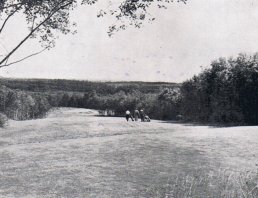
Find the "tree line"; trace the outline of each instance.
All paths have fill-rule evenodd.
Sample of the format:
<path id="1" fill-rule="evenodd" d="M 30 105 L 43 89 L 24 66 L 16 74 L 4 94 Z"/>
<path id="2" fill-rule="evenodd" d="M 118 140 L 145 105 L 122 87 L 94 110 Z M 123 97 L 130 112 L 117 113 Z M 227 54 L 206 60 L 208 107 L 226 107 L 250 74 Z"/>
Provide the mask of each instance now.
<path id="1" fill-rule="evenodd" d="M 161 88 L 172 87 L 178 87 L 181 85 L 176 83 L 156 82 L 109 82 L 87 81 L 74 80 L 54 79 L 20 79 L 0 78 L 0 84 L 12 89 L 17 89 L 25 91 L 34 92 L 55 92 L 59 91 L 70 92 L 89 92 L 95 90 L 99 94 L 105 95 L 108 94 L 114 94 L 120 91 L 123 91 L 127 93 L 131 92 L 132 90 L 136 90 L 145 93 L 155 93 L 159 92 Z"/>
<path id="2" fill-rule="evenodd" d="M 95 90 L 84 94 L 83 96 L 79 94 L 74 94 L 70 95 L 66 93 L 61 97 L 58 106 L 87 108 L 96 109 L 100 110 L 101 114 L 105 115 L 109 114 L 115 116 L 123 116 L 126 110 L 144 109 L 147 114 L 156 119 L 167 120 L 174 119 L 179 112 L 179 94 L 179 88 L 162 88 L 159 93 L 143 93 L 139 91 L 133 90 L 127 93 L 123 91 L 120 91 L 114 94 L 105 94 L 107 95 L 98 94 Z"/>
<path id="3" fill-rule="evenodd" d="M 26 90 L 11 89 L 4 85 L 0 86 L 0 120 L 6 120 L 5 117 L 17 120 L 33 119 L 42 117 L 48 112 L 51 107 L 68 107 L 98 109 L 102 115 L 123 116 L 126 110 L 143 109 L 152 119 L 169 120 L 175 120 L 179 114 L 184 121 L 220 124 L 243 125 L 258 125 L 258 54 L 251 56 L 241 54 L 235 58 L 226 59 L 222 58 L 212 62 L 210 66 L 197 75 L 179 85 L 161 83 L 140 85 L 140 83 L 93 83 L 87 82 L 89 85 L 86 92 L 74 91 L 63 91 L 71 89 L 63 86 L 70 83 L 67 82 L 61 86 L 63 90 L 59 91 L 34 91 L 30 86 L 30 91 Z M 33 84 L 30 80 L 29 85 Z"/>
<path id="4" fill-rule="evenodd" d="M 229 125 L 258 125 L 258 54 L 250 55 L 240 54 L 234 58 L 220 58 L 212 62 L 210 66 L 200 72 L 200 74 L 194 76 L 190 79 L 183 82 L 180 86 L 160 87 L 159 91 L 150 93 L 132 89 L 128 92 L 120 91 L 113 94 L 108 94 L 102 95 L 95 92 L 86 93 L 81 99 L 77 100 L 73 98 L 69 105 L 87 108 L 94 108 L 102 110 L 112 110 L 116 116 L 124 115 L 124 112 L 127 108 L 133 110 L 138 108 L 144 108 L 146 113 L 150 115 L 152 118 L 164 120 L 175 120 L 177 115 L 181 115 L 184 121 Z M 73 101 L 82 101 L 77 103 Z"/>
<path id="5" fill-rule="evenodd" d="M 180 112 L 184 115 L 186 120 L 211 123 L 234 124 L 239 124 L 258 125 L 258 53 L 251 56 L 241 54 L 234 58 L 228 58 L 230 59 L 221 58 L 212 62 L 209 68 L 205 69 L 198 75 L 183 83 L 181 89 L 181 103 Z"/>
<path id="6" fill-rule="evenodd" d="M 175 89 L 179 90 L 178 86 L 174 84 L 159 83 L 155 84 L 151 83 L 143 83 L 144 85 L 138 85 L 138 82 L 130 83 L 111 83 L 107 85 L 104 83 L 86 82 L 92 86 L 87 92 L 69 91 L 46 91 L 44 90 L 40 91 L 31 89 L 32 82 L 28 80 L 29 90 L 14 89 L 15 83 L 12 84 L 12 89 L 5 85 L 11 84 L 10 78 L 8 81 L 2 78 L 3 85 L 0 86 L 0 114 L 1 112 L 0 120 L 6 120 L 6 118 L 17 120 L 23 120 L 40 118 L 46 115 L 49 110 L 53 107 L 66 107 L 83 108 L 98 109 L 103 115 L 110 111 L 109 115 L 118 116 L 123 116 L 125 111 L 129 109 L 133 110 L 137 108 L 144 108 L 146 113 L 152 115 L 152 118 L 159 119 L 173 119 L 175 109 L 170 107 L 171 111 L 168 111 L 168 106 L 172 104 L 166 95 L 170 90 Z M 66 88 L 63 84 L 61 87 L 65 90 L 71 88 Z M 25 81 L 20 87 L 24 87 L 27 81 Z M 37 85 L 39 83 L 35 81 Z M 18 86 L 18 82 L 17 84 L 16 89 Z"/>
<path id="7" fill-rule="evenodd" d="M 23 120 L 39 118 L 44 117 L 51 107 L 46 97 L 42 97 L 42 93 L 30 93 L 23 91 L 17 90 L 13 90 L 4 86 L 0 86 L 0 126 L 4 126 L 7 121 L 7 117 L 8 118 L 15 120 Z"/>

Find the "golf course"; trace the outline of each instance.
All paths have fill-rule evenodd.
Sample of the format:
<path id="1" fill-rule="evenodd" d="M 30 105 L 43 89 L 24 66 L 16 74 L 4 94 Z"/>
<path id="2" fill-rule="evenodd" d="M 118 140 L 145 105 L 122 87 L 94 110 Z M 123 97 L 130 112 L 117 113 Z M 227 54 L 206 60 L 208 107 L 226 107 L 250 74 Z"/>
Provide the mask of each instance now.
<path id="1" fill-rule="evenodd" d="M 46 118 L 34 120 L 20 121 L 9 121 L 8 126 L 0 129 L 0 197 L 93 197 L 112 197 L 116 198 L 127 197 L 251 197 L 257 196 L 258 140 L 258 126 L 230 127 L 215 127 L 153 120 L 149 122 L 126 122 L 125 118 L 119 117 L 101 117 L 96 110 L 68 108 L 59 108 L 51 111 Z"/>

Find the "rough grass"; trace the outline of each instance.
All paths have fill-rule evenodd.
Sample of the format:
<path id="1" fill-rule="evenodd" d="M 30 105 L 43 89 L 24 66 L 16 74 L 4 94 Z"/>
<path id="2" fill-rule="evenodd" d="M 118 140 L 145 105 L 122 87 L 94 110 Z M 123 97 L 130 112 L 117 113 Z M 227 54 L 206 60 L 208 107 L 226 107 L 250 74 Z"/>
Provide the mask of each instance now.
<path id="1" fill-rule="evenodd" d="M 230 198 L 240 197 L 247 198 L 254 198 L 258 197 L 258 177 L 256 173 L 250 172 L 235 172 L 223 170 L 219 170 L 218 172 L 212 172 L 206 173 L 200 170 L 199 172 L 194 175 L 180 176 L 180 175 L 173 178 L 169 179 L 165 185 L 157 186 L 150 187 L 147 191 L 147 197 L 160 198 L 167 198 L 172 197 L 181 198 L 194 197 L 198 198 L 200 197 L 223 198 L 221 197 Z"/>
<path id="2" fill-rule="evenodd" d="M 258 127 L 242 127 L 214 128 L 203 126 L 189 126 L 180 124 L 160 122 L 154 120 L 150 123 L 132 122 L 126 122 L 124 118 L 97 117 L 95 111 L 80 109 L 60 109 L 50 113 L 47 118 L 37 120 L 19 121 L 11 121 L 7 127 L 0 130 L 0 197 L 52 197 L 93 197 L 109 198 L 132 197 L 142 198 L 149 197 L 230 197 L 249 197 L 257 195 L 256 181 L 258 148 Z"/>

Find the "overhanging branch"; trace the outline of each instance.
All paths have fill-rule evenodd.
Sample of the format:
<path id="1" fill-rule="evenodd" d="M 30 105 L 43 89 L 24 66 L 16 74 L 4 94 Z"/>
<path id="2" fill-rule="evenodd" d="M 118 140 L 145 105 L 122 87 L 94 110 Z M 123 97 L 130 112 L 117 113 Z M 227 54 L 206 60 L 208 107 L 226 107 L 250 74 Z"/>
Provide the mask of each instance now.
<path id="1" fill-rule="evenodd" d="M 47 49 L 49 48 L 44 48 L 44 49 L 40 51 L 29 55 L 23 58 L 10 63 L 6 64 L 0 66 L 0 68 L 7 67 L 12 65 L 23 61 L 29 58 L 37 55 L 43 52 Z"/>
<path id="2" fill-rule="evenodd" d="M 15 9 L 12 13 L 8 15 L 6 19 L 4 21 L 0 29 L 0 34 L 1 34 L 7 22 L 15 13 L 19 11 L 22 6 L 21 4 L 17 9 Z"/>
<path id="3" fill-rule="evenodd" d="M 14 49 L 0 61 L 0 66 L 4 64 L 16 50 L 20 48 L 23 43 L 32 36 L 34 32 L 35 32 L 45 23 L 55 14 L 60 10 L 65 8 L 70 5 L 75 1 L 73 0 L 69 1 L 65 4 L 63 5 L 61 4 L 65 1 L 62 0 L 53 8 L 52 13 L 51 13 L 40 23 L 33 29 L 30 32 Z"/>

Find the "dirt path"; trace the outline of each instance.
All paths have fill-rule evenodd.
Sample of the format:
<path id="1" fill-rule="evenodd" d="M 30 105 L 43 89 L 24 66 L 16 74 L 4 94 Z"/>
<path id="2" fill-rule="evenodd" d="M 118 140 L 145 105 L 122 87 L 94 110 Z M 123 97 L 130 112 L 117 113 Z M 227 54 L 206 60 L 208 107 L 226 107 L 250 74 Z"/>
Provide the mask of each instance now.
<path id="1" fill-rule="evenodd" d="M 97 111 L 81 109 L 60 109 L 51 113 L 46 119 L 27 121 L 11 121 L 8 127 L 0 130 L 0 197 L 132 197 L 146 197 L 148 190 L 154 186 L 164 184 L 169 180 L 179 175 L 192 175 L 201 172 L 215 171 L 219 169 L 235 171 L 256 171 L 258 162 L 258 127 L 211 128 L 204 126 L 192 126 L 154 121 L 150 123 L 132 122 L 127 122 L 122 118 L 108 118 L 95 116 Z"/>

